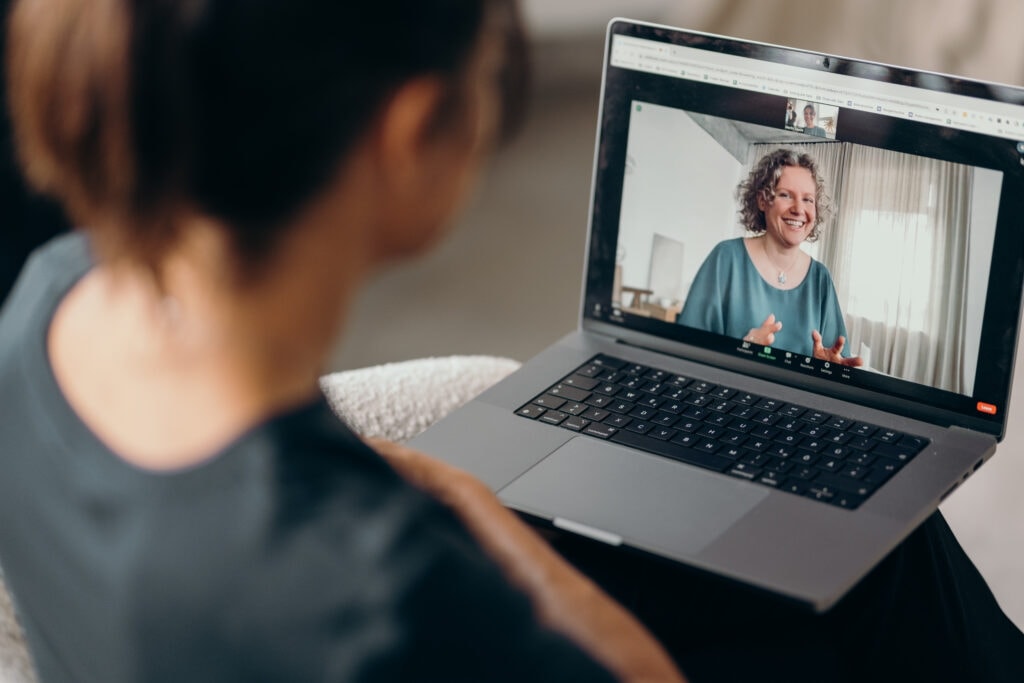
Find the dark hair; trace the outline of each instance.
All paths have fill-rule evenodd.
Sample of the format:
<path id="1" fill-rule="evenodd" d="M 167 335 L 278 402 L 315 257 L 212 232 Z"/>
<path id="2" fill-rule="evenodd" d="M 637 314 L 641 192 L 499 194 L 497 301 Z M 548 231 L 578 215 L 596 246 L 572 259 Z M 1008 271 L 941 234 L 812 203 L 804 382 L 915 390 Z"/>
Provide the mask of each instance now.
<path id="1" fill-rule="evenodd" d="M 819 238 L 821 227 L 832 211 L 831 201 L 826 191 L 825 184 L 812 157 L 806 153 L 780 148 L 769 153 L 761 158 L 738 188 L 737 193 L 740 204 L 741 223 L 747 231 L 756 234 L 763 234 L 766 230 L 764 212 L 759 208 L 758 199 L 760 198 L 769 203 L 775 200 L 775 189 L 785 167 L 802 167 L 809 171 L 815 183 L 815 224 L 805 240 L 813 242 Z"/>
<path id="2" fill-rule="evenodd" d="M 400 84 L 417 75 L 436 74 L 452 85 L 439 114 L 439 125 L 458 113 L 460 77 L 487 20 L 504 19 L 510 52 L 502 84 L 506 101 L 504 130 L 513 129 L 520 118 L 525 72 L 522 35 L 514 0 L 400 0 L 352 3 L 324 0 L 20 0 L 11 15 L 8 66 L 13 120 L 27 177 L 39 188 L 60 197 L 76 220 L 86 223 L 111 250 L 154 265 L 162 251 L 175 241 L 175 207 L 190 206 L 224 222 L 231 234 L 242 266 L 263 256 L 286 219 L 321 189 L 387 98 Z"/>

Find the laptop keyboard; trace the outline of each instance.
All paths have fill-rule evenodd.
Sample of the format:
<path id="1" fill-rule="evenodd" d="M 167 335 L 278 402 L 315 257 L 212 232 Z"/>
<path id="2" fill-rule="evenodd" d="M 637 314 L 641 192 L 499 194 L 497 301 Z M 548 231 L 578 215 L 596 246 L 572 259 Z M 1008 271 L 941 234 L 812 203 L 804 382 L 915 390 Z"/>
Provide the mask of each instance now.
<path id="1" fill-rule="evenodd" d="M 754 394 L 599 354 L 515 412 L 520 416 L 680 461 L 843 508 L 855 509 L 928 444 L 927 439 Z"/>

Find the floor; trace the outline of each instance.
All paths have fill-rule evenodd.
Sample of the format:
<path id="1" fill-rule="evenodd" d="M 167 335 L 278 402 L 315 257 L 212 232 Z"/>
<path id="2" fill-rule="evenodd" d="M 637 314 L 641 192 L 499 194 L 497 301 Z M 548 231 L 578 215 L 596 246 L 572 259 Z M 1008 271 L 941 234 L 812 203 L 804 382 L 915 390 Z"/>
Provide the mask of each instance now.
<path id="1" fill-rule="evenodd" d="M 332 359 L 333 370 L 349 369 L 405 359 L 458 354 L 489 354 L 524 360 L 574 327 L 581 280 L 599 85 L 597 71 L 602 47 L 598 40 L 578 40 L 571 45 L 543 46 L 537 62 L 561 64 L 561 76 L 539 76 L 528 125 L 518 139 L 495 157 L 476 194 L 449 238 L 427 257 L 381 275 L 367 287 L 350 320 L 348 332 Z M 1015 389 L 1018 399 L 1011 413 L 1010 427 L 997 455 L 944 504 L 941 508 L 1010 617 L 1024 629 L 1024 499 L 1017 490 L 1024 477 L 1024 373 L 1018 373 Z"/>

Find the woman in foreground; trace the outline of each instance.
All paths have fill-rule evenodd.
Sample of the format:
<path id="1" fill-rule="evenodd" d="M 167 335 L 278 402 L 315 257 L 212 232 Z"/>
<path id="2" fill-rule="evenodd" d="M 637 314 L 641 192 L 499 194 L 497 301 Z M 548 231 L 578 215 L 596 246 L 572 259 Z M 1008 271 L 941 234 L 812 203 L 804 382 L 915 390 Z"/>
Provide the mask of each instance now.
<path id="1" fill-rule="evenodd" d="M 438 237 L 467 192 L 481 160 L 507 127 L 521 86 L 522 42 L 514 4 L 504 0 L 447 0 L 354 4 L 307 0 L 174 2 L 107 0 L 24 0 L 13 9 L 8 66 L 12 107 L 22 158 L 30 181 L 61 198 L 84 230 L 50 245 L 32 260 L 0 323 L 0 372 L 7 399 L 0 430 L 3 470 L 1 554 L 42 681 L 567 680 L 680 680 L 668 657 L 639 624 L 518 522 L 483 486 L 463 474 L 382 446 L 394 469 L 337 422 L 316 384 L 357 287 L 379 266 L 416 254 Z"/>
<path id="2" fill-rule="evenodd" d="M 568 564 L 468 475 L 406 449 L 382 442 L 372 451 L 335 419 L 316 384 L 357 288 L 376 268 L 419 252 L 436 239 L 462 199 L 487 151 L 512 124 L 522 57 L 514 6 L 505 0 L 426 0 L 357 4 L 304 0 L 160 2 L 153 0 L 21 0 L 12 15 L 8 69 L 13 114 L 25 169 L 33 183 L 60 197 L 83 228 L 35 255 L 0 319 L 0 387 L 6 400 L 0 422 L 0 555 L 43 681 L 390 681 L 681 680 L 670 658 L 638 622 Z M 944 632 L 919 623 L 918 605 L 954 606 L 961 575 L 927 549 L 943 547 L 941 520 L 930 522 L 874 574 L 829 621 L 807 617 L 671 568 L 565 544 L 564 549 L 642 611 L 681 662 L 712 679 L 752 670 L 754 680 L 838 680 L 892 661 L 890 643 L 907 626 L 918 627 L 910 657 L 934 648 L 945 671 L 988 671 L 990 644 L 1012 653 L 1005 627 Z M 948 624 L 996 624 L 990 593 Z M 891 596 L 921 596 L 892 608 Z"/>

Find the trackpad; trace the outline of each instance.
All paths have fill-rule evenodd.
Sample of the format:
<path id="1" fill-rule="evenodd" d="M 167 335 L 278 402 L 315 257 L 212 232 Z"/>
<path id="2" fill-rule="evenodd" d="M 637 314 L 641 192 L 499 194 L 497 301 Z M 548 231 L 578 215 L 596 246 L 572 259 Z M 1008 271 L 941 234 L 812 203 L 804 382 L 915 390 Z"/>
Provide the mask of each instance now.
<path id="1" fill-rule="evenodd" d="M 498 493 L 507 504 L 527 512 L 567 521 L 566 528 L 581 525 L 604 532 L 612 543 L 618 537 L 628 544 L 674 556 L 694 556 L 770 494 L 767 490 L 674 461 L 588 438 L 575 437 Z"/>

